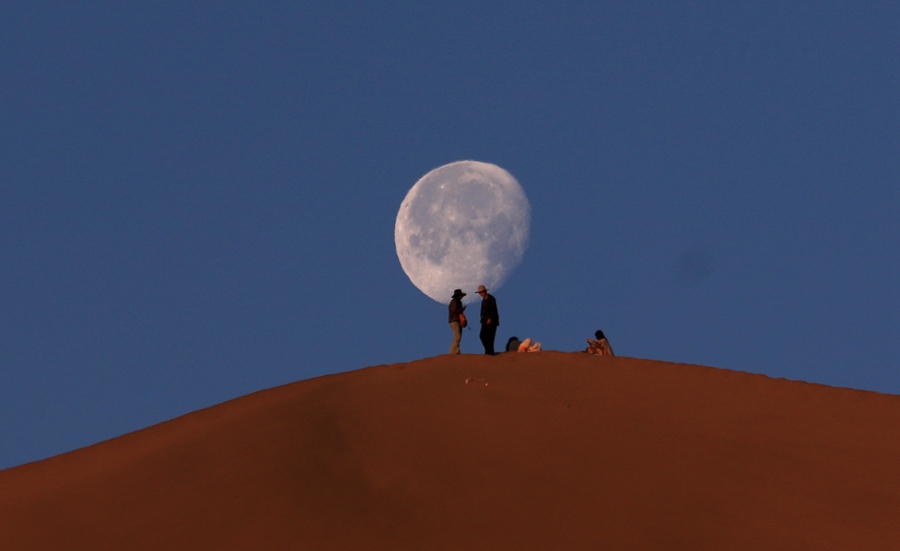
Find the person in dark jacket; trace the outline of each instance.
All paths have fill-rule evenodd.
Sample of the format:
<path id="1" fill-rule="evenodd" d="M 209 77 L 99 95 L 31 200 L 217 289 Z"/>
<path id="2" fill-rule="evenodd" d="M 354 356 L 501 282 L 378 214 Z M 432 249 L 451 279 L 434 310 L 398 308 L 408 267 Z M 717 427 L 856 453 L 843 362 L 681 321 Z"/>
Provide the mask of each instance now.
<path id="1" fill-rule="evenodd" d="M 462 304 L 461 299 L 467 294 L 456 288 L 449 304 L 449 323 L 453 332 L 453 341 L 449 353 L 452 354 L 460 354 L 461 327 L 460 316 L 464 311 L 466 307 Z"/>
<path id="2" fill-rule="evenodd" d="M 487 288 L 483 285 L 479 285 L 477 292 L 482 297 L 481 314 L 481 324 L 480 339 L 487 355 L 495 355 L 494 346 L 494 342 L 497 328 L 499 325 L 499 316 L 495 298 L 491 295 L 487 293 Z"/>

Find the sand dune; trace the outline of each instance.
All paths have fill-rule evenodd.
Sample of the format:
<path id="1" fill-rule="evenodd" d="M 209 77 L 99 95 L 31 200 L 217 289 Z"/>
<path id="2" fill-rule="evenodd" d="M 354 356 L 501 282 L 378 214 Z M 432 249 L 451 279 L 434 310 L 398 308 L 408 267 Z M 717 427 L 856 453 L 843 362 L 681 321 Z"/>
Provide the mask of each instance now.
<path id="1" fill-rule="evenodd" d="M 622 358 L 597 358 L 578 353 L 446 356 L 328 376 L 263 391 L 77 451 L 0 472 L 0 549 L 224 550 L 229 549 L 379 550 L 816 549 L 900 549 L 900 397 L 817 385 L 704 367 Z"/>

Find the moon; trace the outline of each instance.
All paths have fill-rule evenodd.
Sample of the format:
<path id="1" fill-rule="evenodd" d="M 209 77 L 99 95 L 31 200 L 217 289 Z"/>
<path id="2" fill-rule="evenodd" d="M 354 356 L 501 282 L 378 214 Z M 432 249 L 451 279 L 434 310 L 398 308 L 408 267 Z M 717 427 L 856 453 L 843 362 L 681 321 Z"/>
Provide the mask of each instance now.
<path id="1" fill-rule="evenodd" d="M 448 303 L 455 288 L 459 288 L 473 297 L 476 286 L 482 284 L 491 289 L 499 289 L 521 260 L 529 241 L 531 207 L 520 184 L 509 172 L 493 164 L 467 160 L 448 164 L 435 169 L 423 176 L 410 190 L 400 206 L 395 225 L 395 241 L 398 258 L 404 271 L 414 285 L 426 295 L 441 303 Z"/>

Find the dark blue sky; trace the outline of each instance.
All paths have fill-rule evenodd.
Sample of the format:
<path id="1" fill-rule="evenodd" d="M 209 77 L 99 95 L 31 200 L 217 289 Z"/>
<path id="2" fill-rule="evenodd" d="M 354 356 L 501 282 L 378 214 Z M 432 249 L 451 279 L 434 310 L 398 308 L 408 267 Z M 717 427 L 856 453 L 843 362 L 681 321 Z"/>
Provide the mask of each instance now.
<path id="1" fill-rule="evenodd" d="M 31 2 L 0 6 L 0 468 L 55 455 L 261 389 L 317 375 L 443 354 L 451 343 L 445 308 L 419 292 L 402 272 L 393 246 L 394 219 L 407 190 L 430 169 L 467 158 L 497 164 L 519 179 L 532 205 L 531 246 L 507 284 L 495 293 L 502 318 L 498 339 L 533 337 L 549 349 L 576 350 L 600 327 L 620 355 L 709 365 L 834 385 L 900 393 L 897 347 L 900 324 L 900 4 L 893 2 L 583 2 L 552 6 L 530 2 L 390 3 L 304 2 Z M 477 331 L 465 331 L 462 352 L 479 352 Z"/>

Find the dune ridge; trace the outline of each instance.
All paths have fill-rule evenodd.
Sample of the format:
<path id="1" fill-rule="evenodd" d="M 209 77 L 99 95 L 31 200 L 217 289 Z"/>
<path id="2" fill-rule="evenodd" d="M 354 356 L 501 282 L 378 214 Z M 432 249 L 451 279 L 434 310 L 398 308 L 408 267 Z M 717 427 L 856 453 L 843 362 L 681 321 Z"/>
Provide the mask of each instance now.
<path id="1" fill-rule="evenodd" d="M 335 549 L 523 550 L 591 549 L 900 549 L 900 397 L 699 366 L 618 357 L 601 358 L 579 353 L 546 353 L 446 356 L 325 376 L 259 392 L 60 456 L 0 471 L 0 541 L 3 549 Z"/>

